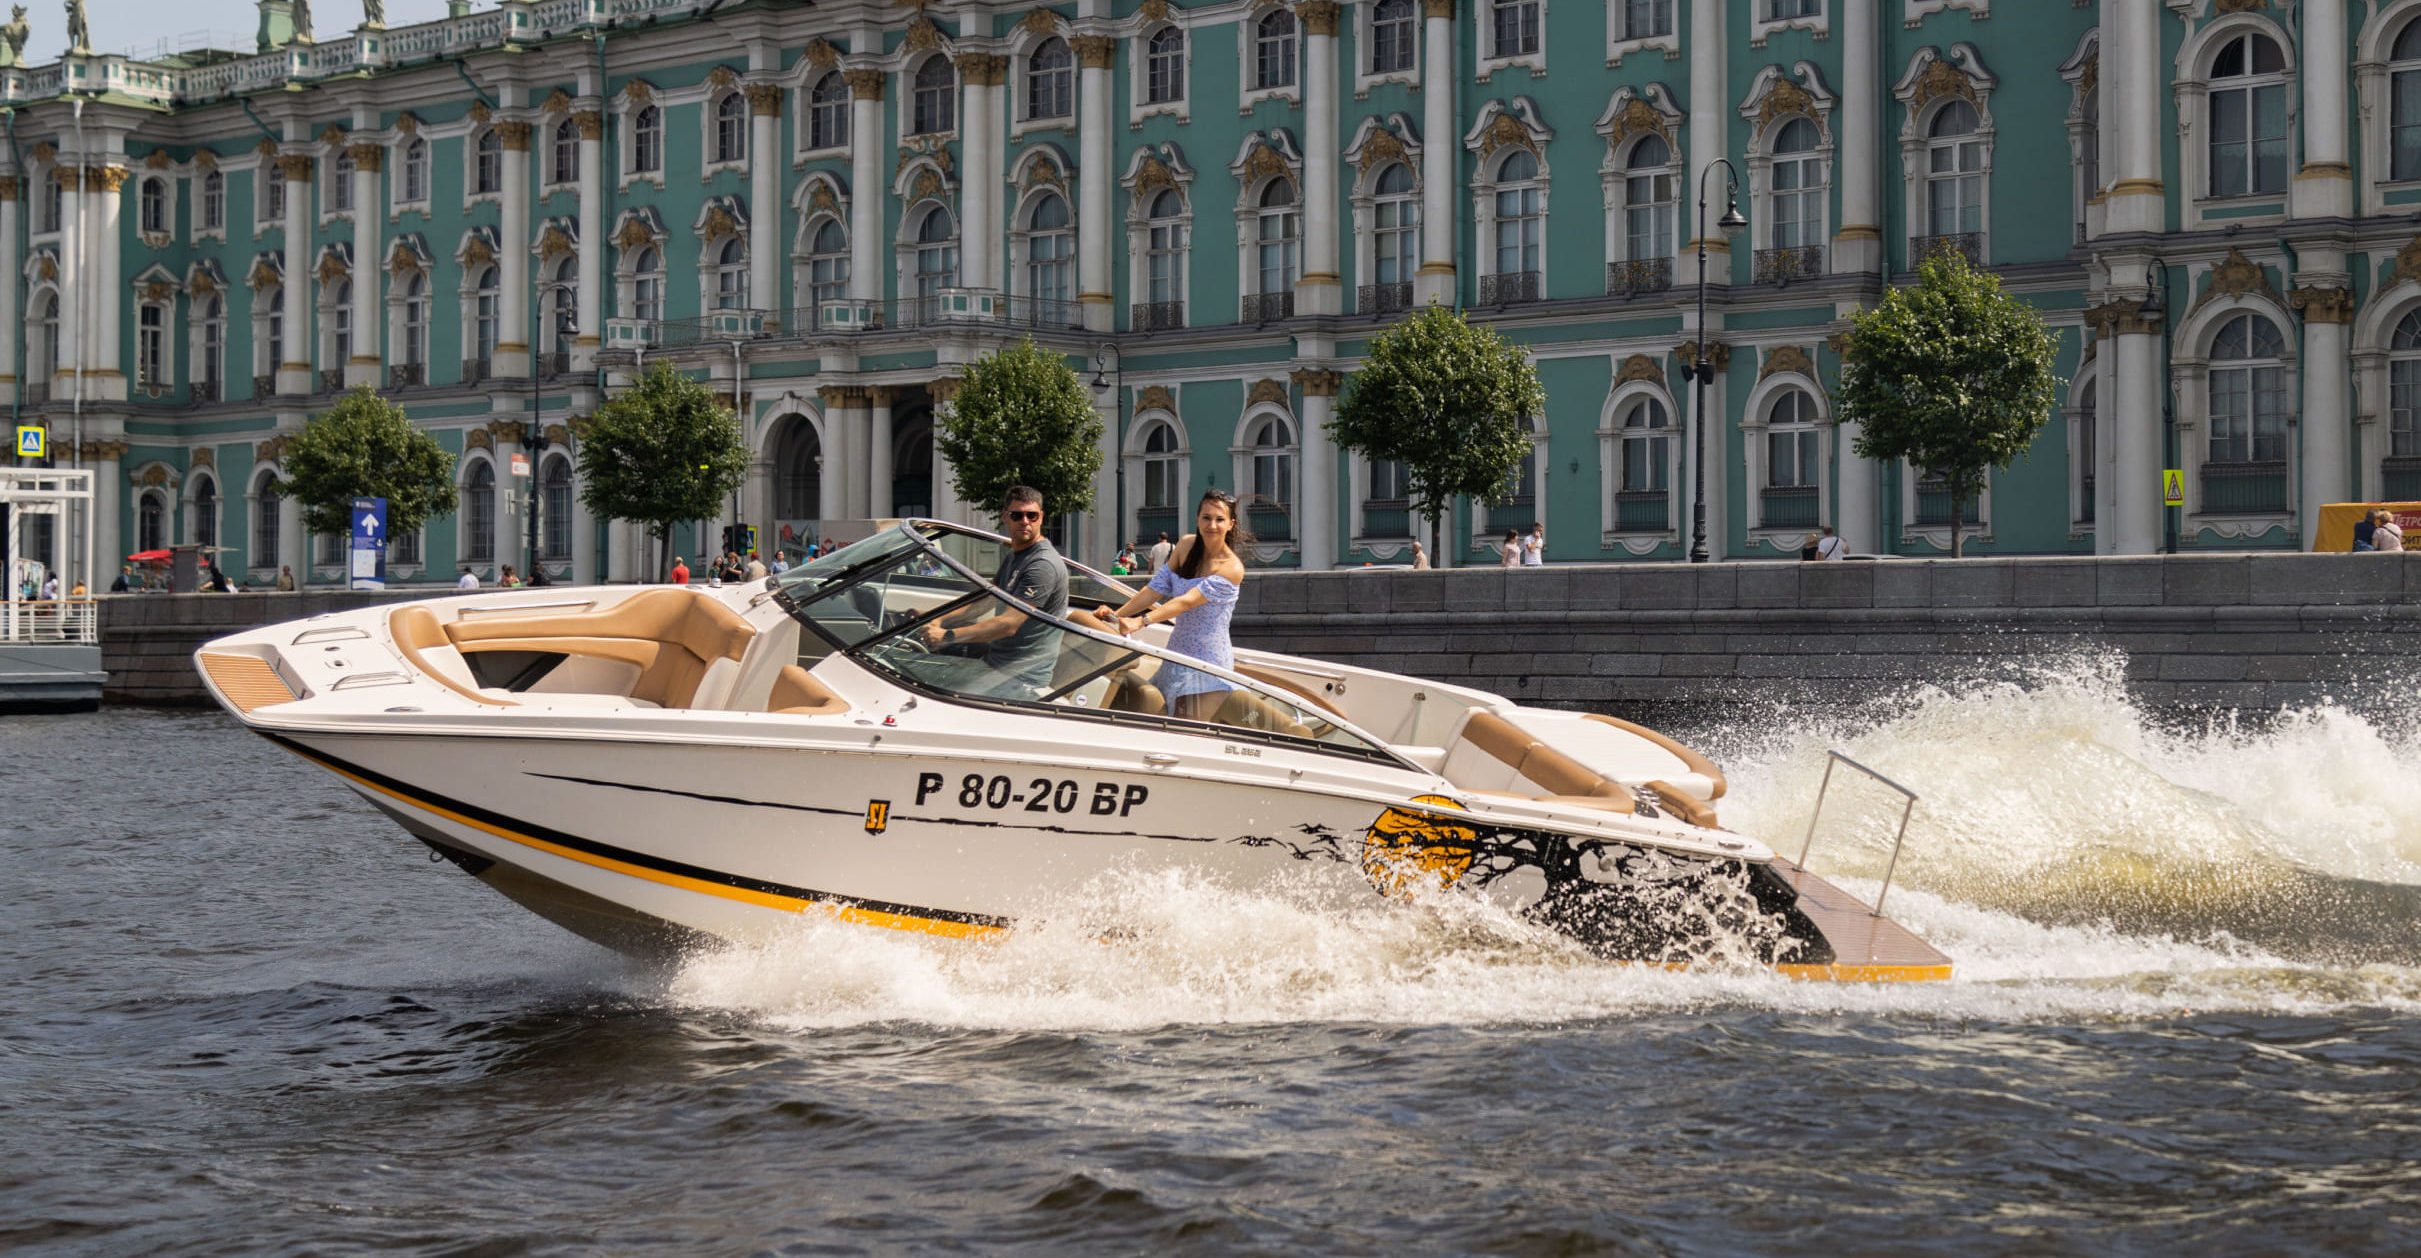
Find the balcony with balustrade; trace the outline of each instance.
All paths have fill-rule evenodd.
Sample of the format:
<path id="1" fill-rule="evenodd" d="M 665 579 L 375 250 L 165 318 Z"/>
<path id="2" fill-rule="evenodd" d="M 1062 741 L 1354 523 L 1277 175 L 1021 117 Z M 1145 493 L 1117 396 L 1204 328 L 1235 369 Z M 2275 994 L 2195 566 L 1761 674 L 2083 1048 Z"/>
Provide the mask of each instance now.
<path id="1" fill-rule="evenodd" d="M 1543 272 L 1525 271 L 1492 274 L 1480 276 L 1478 304 L 1482 306 L 1501 306 L 1539 302 L 1543 298 Z"/>
<path id="2" fill-rule="evenodd" d="M 1948 528 L 1952 521 L 1951 492 L 1946 482 L 1931 479 L 1919 480 L 1916 496 L 1917 502 L 1914 525 L 1923 528 Z M 1981 526 L 1981 494 L 1973 494 L 1966 501 L 1960 514 L 1960 524 L 1969 527 Z"/>
<path id="3" fill-rule="evenodd" d="M 2383 459 L 2381 467 L 2382 497 L 2391 501 L 2408 501 L 2421 500 L 2421 456 L 2390 456 Z"/>
<path id="4" fill-rule="evenodd" d="M 1285 320 L 1294 316 L 1294 293 L 1290 292 L 1246 294 L 1241 297 L 1239 320 L 1244 323 L 1263 324 Z"/>
<path id="5" fill-rule="evenodd" d="M 1409 311 L 1413 304 L 1413 286 L 1409 281 L 1361 285 L 1357 290 L 1357 310 L 1362 313 L 1380 315 Z"/>
<path id="6" fill-rule="evenodd" d="M 1981 232 L 1951 233 L 1911 237 L 1909 248 L 1910 264 L 1912 268 L 1934 257 L 1953 254 L 1963 257 L 1971 266 L 1982 267 L 1984 263 Z"/>
<path id="7" fill-rule="evenodd" d="M 1184 302 L 1180 301 L 1134 302 L 1130 307 L 1130 329 L 1139 332 L 1151 332 L 1180 329 L 1185 326 Z"/>
<path id="8" fill-rule="evenodd" d="M 1362 515 L 1361 537 L 1370 540 L 1406 540 L 1412 537 L 1412 518 L 1409 501 L 1403 500 L 1371 500 L 1365 502 Z"/>
<path id="9" fill-rule="evenodd" d="M 1821 246 L 1800 246 L 1757 250 L 1753 255 L 1752 282 L 1786 288 L 1791 283 L 1819 278 L 1823 273 L 1823 251 Z"/>
<path id="10" fill-rule="evenodd" d="M 1770 529 L 1813 528 L 1819 523 L 1819 497 L 1817 487 L 1811 486 L 1766 486 L 1760 492 L 1760 509 L 1762 526 Z"/>
<path id="11" fill-rule="evenodd" d="M 1616 531 L 1622 533 L 1666 533 L 1671 531 L 1671 493 L 1666 490 L 1625 490 L 1617 492 L 1615 500 Z"/>
<path id="12" fill-rule="evenodd" d="M 1258 500 L 1247 508 L 1248 525 L 1256 540 L 1263 543 L 1290 542 L 1294 537 L 1291 509 L 1285 505 Z M 1172 539 L 1177 534 L 1172 530 Z"/>
<path id="13" fill-rule="evenodd" d="M 2201 499 L 2197 513 L 2206 516 L 2255 515 L 2281 514 L 2288 510 L 2289 466 L 2283 459 L 2245 462 L 2206 462 L 2201 469 Z"/>
<path id="14" fill-rule="evenodd" d="M 1668 291 L 1672 285 L 1673 260 L 1668 256 L 1607 263 L 1605 293 L 1610 296 L 1634 297 Z"/>
<path id="15" fill-rule="evenodd" d="M 1156 542 L 1163 533 L 1173 542 L 1182 535 L 1183 530 L 1179 521 L 1180 510 L 1174 506 L 1156 507 L 1147 506 L 1138 509 L 1136 514 L 1137 544 L 1147 547 Z"/>
<path id="16" fill-rule="evenodd" d="M 392 389 L 401 389 L 421 386 L 426 383 L 426 364 L 417 363 L 391 364 L 387 369 L 387 388 Z"/>

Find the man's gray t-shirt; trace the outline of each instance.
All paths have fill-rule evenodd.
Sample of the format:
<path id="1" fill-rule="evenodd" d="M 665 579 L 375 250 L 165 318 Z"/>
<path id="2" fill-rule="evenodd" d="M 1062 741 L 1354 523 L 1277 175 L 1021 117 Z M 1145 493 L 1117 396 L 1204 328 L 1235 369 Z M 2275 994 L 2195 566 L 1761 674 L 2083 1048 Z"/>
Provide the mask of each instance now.
<path id="1" fill-rule="evenodd" d="M 1068 588 L 1065 562 L 1050 541 L 1045 537 L 1023 551 L 1009 550 L 1004 554 L 993 583 L 1011 595 L 1054 616 L 1064 616 L 1067 610 Z M 997 671 L 1014 676 L 1020 683 L 1039 688 L 1049 683 L 1057 659 L 1057 627 L 1030 617 L 1013 634 L 990 643 L 985 658 Z"/>

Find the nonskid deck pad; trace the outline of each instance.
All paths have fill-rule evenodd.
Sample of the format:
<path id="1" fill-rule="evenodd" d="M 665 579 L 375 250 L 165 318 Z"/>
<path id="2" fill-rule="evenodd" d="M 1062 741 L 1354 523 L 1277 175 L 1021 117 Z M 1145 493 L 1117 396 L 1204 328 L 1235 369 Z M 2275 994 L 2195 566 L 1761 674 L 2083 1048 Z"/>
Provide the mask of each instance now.
<path id="1" fill-rule="evenodd" d="M 1875 913 L 1871 907 L 1828 881 L 1777 855 L 1772 863 L 1776 872 L 1799 892 L 1798 909 L 1807 915 L 1835 950 L 1833 963 L 1817 965 L 1780 964 L 1774 970 L 1788 977 L 1818 981 L 1882 982 L 1943 981 L 1952 977 L 1952 960 L 1902 925 Z"/>

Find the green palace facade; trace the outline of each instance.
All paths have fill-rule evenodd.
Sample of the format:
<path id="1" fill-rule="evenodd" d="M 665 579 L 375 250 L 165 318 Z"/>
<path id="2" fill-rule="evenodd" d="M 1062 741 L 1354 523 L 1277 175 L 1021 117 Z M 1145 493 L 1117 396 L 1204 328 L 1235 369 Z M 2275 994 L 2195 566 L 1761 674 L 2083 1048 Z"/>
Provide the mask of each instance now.
<path id="1" fill-rule="evenodd" d="M 1948 546 L 1948 503 L 1916 470 L 1859 459 L 1829 403 L 1845 321 L 1934 249 L 1964 252 L 2041 310 L 2057 336 L 2065 406 L 1971 510 L 1977 552 L 2111 554 L 2189 548 L 2302 547 L 2326 501 L 2421 495 L 2421 0 L 1420 0 L 873 4 L 711 0 L 543 0 L 313 38 L 284 0 L 262 0 L 256 49 L 132 58 L 74 50 L 47 65 L 0 45 L 10 144 L 0 182 L 0 385 L 21 421 L 48 425 L 57 457 L 99 471 L 103 555 L 189 541 L 225 547 L 229 574 L 340 580 L 338 540 L 305 537 L 294 505 L 268 491 L 286 437 L 348 385 L 374 384 L 459 455 L 464 505 L 390 553 L 401 576 L 522 564 L 532 495 L 542 564 L 576 580 L 641 578 L 647 552 L 634 526 L 587 518 L 569 455 L 600 398 L 665 360 L 737 398 L 754 458 L 728 515 L 795 543 L 846 519 L 963 512 L 930 437 L 963 364 L 1017 335 L 1063 350 L 1090 380 L 1108 427 L 1103 474 L 1069 530 L 1084 558 L 1183 524 L 1206 486 L 1246 496 L 1264 564 L 1318 567 L 1405 560 L 1413 528 L 1397 472 L 1337 452 L 1322 428 L 1372 334 L 1422 303 L 1459 304 L 1533 354 L 1551 398 L 1513 498 L 1457 508 L 1445 563 L 1493 563 L 1489 538 L 1539 519 L 1553 560 L 1675 560 L 1687 551 L 1695 346 L 1706 343 L 1710 546 L 1719 559 L 1789 556 L 1820 522 L 1865 551 L 1934 555 Z M 1704 326 L 1698 321 L 1700 188 L 1725 208 L 1723 160 L 1737 173 L 1744 234 L 1708 240 Z M 2183 469 L 2184 506 L 2163 508 L 2163 468 Z M 690 555 L 723 521 L 698 521 L 675 540 Z"/>

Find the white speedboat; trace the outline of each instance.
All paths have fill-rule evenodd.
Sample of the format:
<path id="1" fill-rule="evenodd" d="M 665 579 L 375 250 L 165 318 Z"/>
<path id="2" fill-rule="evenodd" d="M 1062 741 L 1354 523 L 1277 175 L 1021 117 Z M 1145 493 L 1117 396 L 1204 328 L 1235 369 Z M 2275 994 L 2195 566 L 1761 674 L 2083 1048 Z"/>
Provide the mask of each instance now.
<path id="1" fill-rule="evenodd" d="M 1164 625 L 1125 639 L 1018 603 L 991 584 L 1003 538 L 920 519 L 764 581 L 714 588 L 646 586 L 488 591 L 323 615 L 216 639 L 196 654 L 212 693 L 248 727 L 337 775 L 442 856 L 540 914 L 596 940 L 634 952 L 764 937 L 806 911 L 899 930 L 977 937 L 1051 910 L 1106 870 L 1179 864 L 1240 883 L 1319 875 L 1384 896 L 1477 893 L 1509 904 L 1612 958 L 1667 964 L 1741 958 L 1810 978 L 1946 978 L 1949 960 L 1895 924 L 1717 821 L 1725 778 L 1704 755 L 1619 719 L 1518 705 L 1480 690 L 1241 649 L 1229 696 L 1206 721 L 1172 717 L 1153 679 L 1167 663 Z M 928 647 L 928 622 L 1007 610 L 1028 616 L 1021 669 L 954 646 Z M 1070 564 L 1072 607 L 1124 601 L 1115 583 Z"/>

